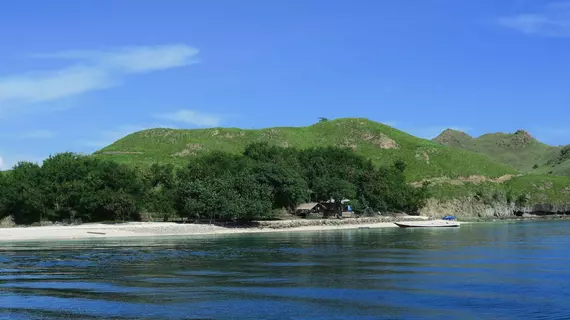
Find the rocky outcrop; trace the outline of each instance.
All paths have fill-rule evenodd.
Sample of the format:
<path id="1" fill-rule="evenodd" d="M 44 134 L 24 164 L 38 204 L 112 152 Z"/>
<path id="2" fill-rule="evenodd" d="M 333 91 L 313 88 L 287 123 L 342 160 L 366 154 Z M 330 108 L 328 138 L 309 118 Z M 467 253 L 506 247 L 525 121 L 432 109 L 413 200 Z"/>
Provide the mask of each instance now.
<path id="1" fill-rule="evenodd" d="M 472 147 L 473 141 L 473 137 L 461 131 L 456 130 L 452 129 L 445 129 L 440 135 L 432 140 L 442 145 L 449 146 L 457 147 L 466 148 Z"/>
<path id="2" fill-rule="evenodd" d="M 530 214 L 539 216 L 550 215 L 570 215 L 570 204 L 553 204 L 544 203 L 540 204 L 536 204 L 515 209 L 515 215 L 520 216 L 524 214 Z"/>
<path id="3" fill-rule="evenodd" d="M 485 218 L 496 217 L 507 217 L 514 216 L 515 209 L 514 204 L 501 203 L 487 204 L 477 200 L 468 198 L 459 198 L 461 199 L 456 199 L 444 201 L 435 199 L 429 199 L 425 207 L 420 210 L 420 214 L 435 217 L 439 217 L 443 215 L 452 215 L 460 217 L 481 217 Z"/>
<path id="4" fill-rule="evenodd" d="M 13 216 L 8 216 L 0 220 L 0 228 L 11 228 L 16 226 L 16 224 L 13 218 Z"/>
<path id="5" fill-rule="evenodd" d="M 428 200 L 426 206 L 420 210 L 420 214 L 432 217 L 440 217 L 444 215 L 453 215 L 458 217 L 475 218 L 506 218 L 527 215 L 545 216 L 546 215 L 570 215 L 570 204 L 534 204 L 521 207 L 517 206 L 513 203 L 509 203 L 505 201 L 485 202 L 470 198 L 463 198 L 441 201 L 443 200 L 432 199 Z"/>

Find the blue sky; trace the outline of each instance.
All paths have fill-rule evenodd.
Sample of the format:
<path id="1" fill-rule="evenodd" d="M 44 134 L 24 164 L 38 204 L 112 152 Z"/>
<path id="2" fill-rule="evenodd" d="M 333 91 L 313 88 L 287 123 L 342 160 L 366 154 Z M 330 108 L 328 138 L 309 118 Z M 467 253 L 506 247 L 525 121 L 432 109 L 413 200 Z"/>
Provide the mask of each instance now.
<path id="1" fill-rule="evenodd" d="M 146 0 L 39 1 L 20 0 L 2 3 L 0 9 L 0 166 L 7 169 L 19 160 L 38 161 L 54 153 L 68 151 L 90 153 L 131 132 L 157 126 L 183 128 L 226 126 L 249 128 L 310 125 L 320 117 L 364 117 L 383 122 L 422 137 L 431 138 L 447 127 L 463 130 L 475 136 L 488 132 L 512 132 L 523 127 L 540 140 L 556 145 L 570 143 L 570 103 L 570 2 L 557 2 L 522 0 L 375 0 L 340 1 L 324 0 L 226 1 Z"/>

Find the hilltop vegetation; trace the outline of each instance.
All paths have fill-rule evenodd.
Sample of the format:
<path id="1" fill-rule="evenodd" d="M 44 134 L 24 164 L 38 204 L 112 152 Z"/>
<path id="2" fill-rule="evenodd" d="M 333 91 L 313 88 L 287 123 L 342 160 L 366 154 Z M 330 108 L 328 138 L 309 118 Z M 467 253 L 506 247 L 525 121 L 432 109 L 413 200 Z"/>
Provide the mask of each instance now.
<path id="1" fill-rule="evenodd" d="M 332 121 L 324 120 L 310 127 L 249 130 L 220 128 L 197 130 L 152 129 L 134 133 L 99 151 L 93 156 L 81 156 L 69 153 L 56 155 L 44 161 L 42 166 L 30 163 L 19 163 L 12 171 L 0 174 L 0 219 L 10 214 L 19 224 L 29 224 L 47 220 L 55 221 L 80 219 L 84 221 L 167 219 L 174 216 L 200 220 L 250 220 L 271 218 L 275 212 L 285 210 L 292 212 L 299 203 L 348 198 L 357 213 L 372 214 L 379 211 L 421 212 L 424 207 L 435 216 L 446 210 L 454 214 L 469 210 L 471 214 L 502 214 L 546 204 L 558 206 L 556 210 L 570 208 L 570 177 L 538 174 L 546 170 L 570 168 L 570 147 L 557 148 L 542 144 L 522 130 L 512 134 L 490 134 L 475 139 L 464 133 L 448 130 L 433 141 L 417 138 L 385 125 L 362 119 L 341 119 Z M 529 164 L 535 162 L 542 164 L 528 170 Z"/>
<path id="2" fill-rule="evenodd" d="M 430 186 L 430 194 L 435 198 L 439 200 L 449 200 L 470 197 L 490 205 L 497 201 L 503 201 L 521 206 L 541 204 L 562 205 L 566 205 L 570 203 L 570 178 L 563 176 L 554 176 L 536 175 L 525 175 L 515 176 L 500 182 L 490 180 L 478 182 L 448 183 L 435 183 Z"/>
<path id="3" fill-rule="evenodd" d="M 432 141 L 418 138 L 388 126 L 365 119 L 351 119 L 325 120 L 308 127 L 286 127 L 255 130 L 247 130 L 232 128 L 222 128 L 191 130 L 153 129 L 136 132 L 125 137 L 95 153 L 96 157 L 131 165 L 149 165 L 153 163 L 170 163 L 176 165 L 183 165 L 191 158 L 217 151 L 241 155 L 247 145 L 256 142 L 266 142 L 274 146 L 304 149 L 329 146 L 350 148 L 357 154 L 371 160 L 376 166 L 388 166 L 401 159 L 408 165 L 406 176 L 409 180 L 420 180 L 425 178 L 445 176 L 454 177 L 477 175 L 496 177 L 515 172 L 512 168 L 492 161 L 485 156 L 468 151 L 444 146 Z"/>
<path id="4" fill-rule="evenodd" d="M 407 183 L 404 174 L 406 167 L 404 162 L 398 161 L 389 166 L 381 167 L 374 166 L 371 161 L 345 148 L 323 147 L 300 150 L 273 146 L 263 143 L 256 143 L 247 146 L 242 154 L 215 152 L 194 157 L 183 166 L 163 165 L 155 164 L 141 169 L 111 161 L 68 153 L 56 155 L 44 161 L 42 166 L 24 162 L 17 165 L 11 172 L 0 174 L 0 219 L 11 215 L 17 224 L 30 224 L 43 221 L 82 220 L 80 221 L 139 220 L 143 213 L 161 219 L 176 216 L 199 220 L 247 221 L 272 217 L 274 210 L 294 211 L 299 203 L 310 201 L 323 202 L 335 199 L 334 204 L 336 213 L 342 212 L 341 199 L 350 199 L 355 211 L 362 214 L 372 214 L 379 211 L 402 211 L 415 214 L 425 203 L 429 195 L 425 186 L 417 188 Z"/>
<path id="5" fill-rule="evenodd" d="M 546 165 L 538 169 L 543 173 L 546 172 L 559 175 L 570 176 L 570 144 L 560 148 L 558 152 L 547 161 Z"/>
<path id="6" fill-rule="evenodd" d="M 512 134 L 499 133 L 487 134 L 474 138 L 462 132 L 449 129 L 441 133 L 441 134 L 433 140 L 443 145 L 467 150 L 484 155 L 500 163 L 507 165 L 523 172 L 531 172 L 535 165 L 543 165 L 559 151 L 559 148 L 546 145 L 538 141 L 525 131 L 520 130 Z"/>
<path id="7" fill-rule="evenodd" d="M 564 175 L 570 176 L 570 146 L 562 147 L 551 146 L 540 142 L 534 138 L 527 132 L 523 130 L 519 130 L 511 134 L 499 133 L 487 134 L 474 138 L 461 131 L 447 129 L 433 140 L 439 144 L 484 155 L 495 161 L 516 169 L 524 173 Z"/>

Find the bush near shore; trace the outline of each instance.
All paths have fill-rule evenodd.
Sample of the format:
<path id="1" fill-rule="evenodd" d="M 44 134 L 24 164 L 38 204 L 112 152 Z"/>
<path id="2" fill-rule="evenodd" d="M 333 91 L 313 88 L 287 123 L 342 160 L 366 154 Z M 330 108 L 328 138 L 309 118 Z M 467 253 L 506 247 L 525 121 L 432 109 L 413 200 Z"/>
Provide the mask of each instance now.
<path id="1" fill-rule="evenodd" d="M 406 163 L 397 160 L 392 166 L 377 167 L 369 160 L 349 149 L 333 147 L 321 147 L 301 150 L 271 146 L 266 143 L 254 143 L 247 146 L 241 155 L 221 152 L 214 152 L 189 159 L 186 166 L 180 167 L 155 163 L 147 167 L 131 167 L 112 161 L 69 153 L 58 154 L 45 160 L 41 166 L 33 163 L 21 162 L 9 172 L 0 174 L 0 219 L 12 215 L 16 224 L 31 224 L 43 221 L 80 220 L 86 222 L 117 220 L 124 221 L 140 220 L 142 212 L 160 212 L 163 220 L 175 216 L 193 219 L 205 219 L 223 221 L 246 221 L 271 218 L 272 212 L 285 208 L 291 212 L 300 203 L 326 201 L 330 199 L 350 199 L 355 211 L 362 214 L 384 211 L 395 211 L 417 213 L 428 197 L 427 186 L 417 188 L 409 185 L 405 177 Z"/>

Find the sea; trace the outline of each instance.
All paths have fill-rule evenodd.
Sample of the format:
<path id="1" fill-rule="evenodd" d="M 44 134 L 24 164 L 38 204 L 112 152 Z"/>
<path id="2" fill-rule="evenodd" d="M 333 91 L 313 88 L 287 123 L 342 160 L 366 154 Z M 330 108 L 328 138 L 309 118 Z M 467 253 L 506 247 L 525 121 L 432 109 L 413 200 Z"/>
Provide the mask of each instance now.
<path id="1" fill-rule="evenodd" d="M 17 242 L 0 242 L 0 319 L 331 319 L 570 319 L 570 221 L 517 221 L 463 224 L 460 228 L 405 229 L 395 228 L 291 232 L 116 240 Z"/>

